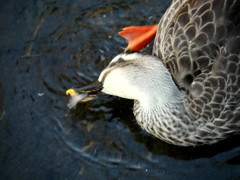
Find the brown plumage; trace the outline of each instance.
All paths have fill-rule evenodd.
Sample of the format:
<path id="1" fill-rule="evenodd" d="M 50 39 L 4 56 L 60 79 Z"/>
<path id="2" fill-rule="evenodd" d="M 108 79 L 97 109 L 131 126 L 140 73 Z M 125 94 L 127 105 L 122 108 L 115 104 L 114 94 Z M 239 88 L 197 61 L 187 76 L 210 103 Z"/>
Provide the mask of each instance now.
<path id="1" fill-rule="evenodd" d="M 154 43 L 153 54 L 162 60 L 171 73 L 174 80 L 179 87 L 187 92 L 187 99 L 189 106 L 190 114 L 195 117 L 195 121 L 201 121 L 212 122 L 212 126 L 208 126 L 201 134 L 207 137 L 210 132 L 214 134 L 221 134 L 222 138 L 230 135 L 239 132 L 240 120 L 240 62 L 239 58 L 240 48 L 240 1 L 235 0 L 174 0 L 160 21 L 158 31 Z"/>

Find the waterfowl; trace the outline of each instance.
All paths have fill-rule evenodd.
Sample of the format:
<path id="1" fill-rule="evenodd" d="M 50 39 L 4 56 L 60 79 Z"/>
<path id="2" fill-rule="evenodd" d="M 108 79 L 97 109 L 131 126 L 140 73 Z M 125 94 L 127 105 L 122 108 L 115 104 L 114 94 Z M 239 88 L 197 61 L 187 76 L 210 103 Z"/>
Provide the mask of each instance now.
<path id="1" fill-rule="evenodd" d="M 91 100 L 97 97 L 100 93 L 108 94 L 134 100 L 134 114 L 139 125 L 149 133 L 158 138 L 168 143 L 183 146 L 194 146 L 215 143 L 240 132 L 240 10 L 240 1 L 234 0 L 173 0 L 170 6 L 166 11 L 159 23 L 154 41 L 152 55 L 148 55 L 137 52 L 125 52 L 117 55 L 101 73 L 98 79 L 97 83 L 82 89 L 71 89 L 66 92 L 74 99 L 79 98 L 70 106 L 74 106 L 79 101 Z M 132 50 L 130 44 L 127 51 Z M 90 89 L 95 86 L 97 89 Z"/>

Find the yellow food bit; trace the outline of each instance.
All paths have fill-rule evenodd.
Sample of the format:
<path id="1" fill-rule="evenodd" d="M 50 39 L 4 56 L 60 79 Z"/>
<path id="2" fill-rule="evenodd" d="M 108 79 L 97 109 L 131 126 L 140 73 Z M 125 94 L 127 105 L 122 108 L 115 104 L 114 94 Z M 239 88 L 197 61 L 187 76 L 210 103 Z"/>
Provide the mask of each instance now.
<path id="1" fill-rule="evenodd" d="M 69 89 L 66 91 L 66 95 L 75 96 L 79 94 L 73 90 L 75 89 Z"/>

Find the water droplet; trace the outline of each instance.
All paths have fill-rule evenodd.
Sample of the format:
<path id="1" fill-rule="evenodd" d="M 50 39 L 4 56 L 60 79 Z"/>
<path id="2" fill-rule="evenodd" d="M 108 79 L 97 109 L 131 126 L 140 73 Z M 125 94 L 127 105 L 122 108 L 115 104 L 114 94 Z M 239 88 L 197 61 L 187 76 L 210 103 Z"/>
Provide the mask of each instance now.
<path id="1" fill-rule="evenodd" d="M 45 95 L 45 93 L 39 93 L 36 95 L 40 96 L 40 97 Z"/>

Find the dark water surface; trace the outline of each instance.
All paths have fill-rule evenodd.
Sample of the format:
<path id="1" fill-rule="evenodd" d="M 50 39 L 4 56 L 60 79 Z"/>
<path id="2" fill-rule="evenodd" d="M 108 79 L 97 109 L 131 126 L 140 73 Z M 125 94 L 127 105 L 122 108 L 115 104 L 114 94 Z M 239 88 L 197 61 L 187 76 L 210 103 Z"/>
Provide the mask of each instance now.
<path id="1" fill-rule="evenodd" d="M 131 25 L 141 25 L 157 23 L 170 3 L 170 0 L 151 0 L 135 1 L 99 0 L 47 1 L 43 0 L 27 1 L 2 1 L 0 7 L 0 162 L 0 179 L 25 179 L 54 179 L 59 180 L 90 179 L 240 179 L 240 148 L 239 135 L 215 145 L 193 148 L 182 148 L 167 144 L 150 136 L 139 128 L 132 113 L 132 101 L 109 96 L 102 97 L 97 100 L 83 104 L 79 104 L 75 110 L 69 110 L 67 106 L 68 98 L 65 94 L 65 90 L 73 86 L 83 86 L 96 79 L 101 71 L 115 55 L 123 51 L 127 43 L 116 34 L 121 28 Z M 145 50 L 151 52 L 151 47 Z"/>

